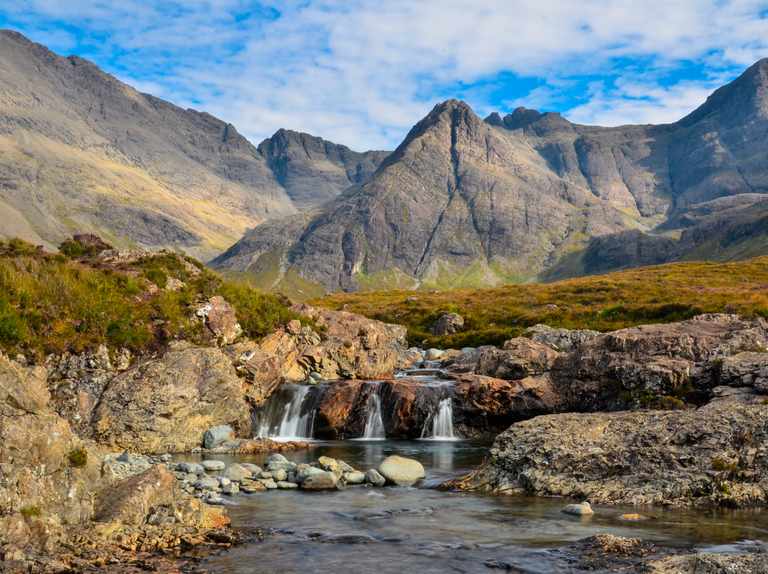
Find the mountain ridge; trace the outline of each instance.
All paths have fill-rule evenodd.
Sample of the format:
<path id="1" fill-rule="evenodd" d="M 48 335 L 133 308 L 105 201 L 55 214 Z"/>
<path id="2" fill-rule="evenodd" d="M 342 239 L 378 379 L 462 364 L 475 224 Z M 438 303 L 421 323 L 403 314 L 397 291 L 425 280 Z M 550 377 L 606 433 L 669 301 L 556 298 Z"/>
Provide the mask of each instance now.
<path id="1" fill-rule="evenodd" d="M 19 236 L 51 248 L 76 231 L 100 233 L 117 245 L 180 249 L 198 257 L 210 258 L 238 239 L 245 230 L 268 219 L 292 213 L 325 202 L 351 184 L 345 173 L 359 173 L 357 181 L 363 181 L 381 159 L 384 152 L 357 153 L 327 141 L 325 148 L 334 157 L 315 157 L 286 162 L 288 175 L 314 171 L 314 180 L 323 184 L 320 194 L 305 193 L 299 202 L 290 196 L 293 188 L 281 185 L 267 158 L 232 125 L 205 112 L 183 108 L 149 94 L 143 94 L 79 56 L 62 57 L 14 31 L 0 31 L 0 47 L 4 56 L 0 64 L 0 193 L 1 236 Z M 290 155 L 295 144 L 291 141 L 283 153 Z M 267 146 L 272 138 L 267 138 L 259 146 Z"/>
<path id="2" fill-rule="evenodd" d="M 350 188 L 319 211 L 280 248 L 262 249 L 259 226 L 247 233 L 244 240 L 254 249 L 250 252 L 236 245 L 237 260 L 230 260 L 230 250 L 214 260 L 214 267 L 244 271 L 266 257 L 328 291 L 397 287 L 459 287 L 572 276 L 607 270 L 594 264 L 598 253 L 612 243 L 617 244 L 608 251 L 621 253 L 622 260 L 608 260 L 613 269 L 645 263 L 651 245 L 658 247 L 663 261 L 705 256 L 703 226 L 724 238 L 735 234 L 723 212 L 743 231 L 748 219 L 755 231 L 762 228 L 744 210 L 765 209 L 761 201 L 742 203 L 743 194 L 761 195 L 768 192 L 768 164 L 758 145 L 768 133 L 768 60 L 761 60 L 714 94 L 694 112 L 671 124 L 605 127 L 574 124 L 559 114 L 519 108 L 506 116 L 496 113 L 481 120 L 465 102 L 451 99 L 436 105 L 410 132 L 367 182 Z M 690 214 L 707 203 L 715 211 L 690 229 Z M 734 257 L 742 248 L 720 251 L 712 257 Z"/>

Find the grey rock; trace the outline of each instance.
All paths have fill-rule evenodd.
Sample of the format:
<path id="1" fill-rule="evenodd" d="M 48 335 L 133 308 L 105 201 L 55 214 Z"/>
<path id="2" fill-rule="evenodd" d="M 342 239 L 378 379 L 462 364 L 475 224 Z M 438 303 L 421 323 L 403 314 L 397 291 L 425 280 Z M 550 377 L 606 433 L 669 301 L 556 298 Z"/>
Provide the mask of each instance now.
<path id="1" fill-rule="evenodd" d="M 294 482 L 284 481 L 278 481 L 277 484 L 278 489 L 290 490 L 299 488 L 298 484 Z"/>
<path id="2" fill-rule="evenodd" d="M 462 330 L 464 326 L 464 318 L 460 315 L 456 313 L 445 313 L 438 318 L 432 327 L 432 334 L 440 336 L 447 335 L 456 333 Z"/>
<path id="3" fill-rule="evenodd" d="M 272 473 L 272 478 L 278 482 L 284 481 L 287 479 L 288 473 L 283 469 L 278 469 Z"/>
<path id="4" fill-rule="evenodd" d="M 200 475 L 205 473 L 205 468 L 201 464 L 189 462 L 182 462 L 177 465 L 178 469 L 182 472 L 193 475 Z"/>
<path id="5" fill-rule="evenodd" d="M 243 466 L 237 463 L 233 463 L 228 466 L 222 475 L 234 482 L 242 482 L 243 479 L 251 478 L 252 472 Z"/>
<path id="6" fill-rule="evenodd" d="M 370 484 L 374 486 L 380 487 L 386 485 L 386 478 L 379 473 L 376 469 L 369 469 L 365 474 L 366 481 Z"/>
<path id="7" fill-rule="evenodd" d="M 216 477 L 208 476 L 203 476 L 198 478 L 197 482 L 194 483 L 194 487 L 198 490 L 219 490 L 219 481 Z"/>
<path id="8" fill-rule="evenodd" d="M 234 429 L 228 425 L 219 425 L 209 429 L 204 433 L 203 440 L 203 446 L 207 449 L 212 449 L 222 445 L 227 442 L 232 441 L 235 437 Z"/>
<path id="9" fill-rule="evenodd" d="M 207 471 L 218 471 L 223 470 L 226 466 L 223 461 L 215 460 L 204 460 L 201 464 L 203 468 Z"/>
<path id="10" fill-rule="evenodd" d="M 251 475 L 257 476 L 262 472 L 262 468 L 252 463 L 240 463 L 240 465 L 244 468 L 248 470 L 253 474 Z"/>
<path id="11" fill-rule="evenodd" d="M 426 351 L 424 357 L 425 360 L 430 361 L 438 360 L 445 354 L 445 350 L 431 348 Z"/>
<path id="12" fill-rule="evenodd" d="M 271 479 L 259 479 L 258 482 L 265 486 L 267 490 L 273 490 L 278 488 L 277 484 L 274 480 L 270 478 Z"/>
<path id="13" fill-rule="evenodd" d="M 366 479 L 366 474 L 362 472 L 358 471 L 351 471 L 343 473 L 343 479 L 345 483 L 355 485 L 364 483 Z"/>
<path id="14" fill-rule="evenodd" d="M 322 470 L 318 473 L 313 473 L 306 477 L 301 483 L 301 488 L 307 490 L 328 490 L 337 488 L 338 480 L 338 476 L 332 472 Z"/>
<path id="15" fill-rule="evenodd" d="M 238 483 L 230 482 L 229 484 L 222 486 L 222 491 L 221 489 L 222 494 L 229 495 L 233 495 L 239 493 L 240 489 Z"/>
<path id="16" fill-rule="evenodd" d="M 584 502 L 576 504 L 570 504 L 565 506 L 562 510 L 563 513 L 579 516 L 591 515 L 595 513 L 594 512 L 589 502 Z"/>

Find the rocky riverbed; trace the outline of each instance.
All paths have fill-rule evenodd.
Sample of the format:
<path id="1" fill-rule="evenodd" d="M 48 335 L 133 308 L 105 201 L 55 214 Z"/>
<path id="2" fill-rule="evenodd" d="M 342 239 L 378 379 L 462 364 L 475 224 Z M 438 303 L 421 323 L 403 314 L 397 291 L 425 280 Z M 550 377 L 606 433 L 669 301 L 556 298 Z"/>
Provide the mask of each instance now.
<path id="1" fill-rule="evenodd" d="M 606 334 L 536 327 L 498 347 L 439 350 L 406 349 L 405 329 L 342 312 L 297 308 L 312 324 L 292 321 L 257 343 L 244 338 L 231 308 L 220 296 L 201 305 L 196 315 L 211 341 L 206 347 L 179 340 L 146 357 L 100 349 L 95 353 L 52 355 L 38 365 L 25 357 L 0 357 L 0 555 L 4 566 L 21 570 L 103 567 L 114 562 L 131 569 L 141 561 L 174 559 L 194 547 L 217 549 L 237 541 L 227 513 L 247 497 L 303 496 L 313 490 L 332 496 L 349 489 L 375 495 L 383 484 L 418 485 L 426 471 L 421 464 L 382 456 L 361 466 L 342 457 L 319 456 L 311 460 L 292 460 L 293 453 L 317 446 L 303 439 L 336 438 L 449 440 L 496 437 L 486 462 L 460 476 L 445 476 L 449 488 L 522 496 L 559 496 L 571 503 L 612 504 L 646 507 L 764 507 L 768 501 L 768 456 L 765 451 L 768 395 L 768 322 L 731 315 L 708 315 L 677 323 L 645 326 Z M 275 431 L 303 440 L 270 441 Z M 199 453 L 201 460 L 177 460 L 183 453 Z M 262 421 L 264 413 L 275 413 L 279 421 Z M 262 455 L 263 462 L 236 458 Z"/>

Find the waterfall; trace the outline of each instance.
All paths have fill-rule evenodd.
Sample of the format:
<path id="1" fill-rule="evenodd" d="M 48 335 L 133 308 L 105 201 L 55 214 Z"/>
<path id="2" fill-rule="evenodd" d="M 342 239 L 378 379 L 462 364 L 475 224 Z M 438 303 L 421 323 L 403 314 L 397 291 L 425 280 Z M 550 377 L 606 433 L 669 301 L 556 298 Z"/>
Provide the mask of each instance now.
<path id="1" fill-rule="evenodd" d="M 256 437 L 261 438 L 268 438 L 276 440 L 305 440 L 312 439 L 315 411 L 313 401 L 309 402 L 311 387 L 304 385 L 284 385 L 257 414 L 256 423 Z"/>
<path id="2" fill-rule="evenodd" d="M 448 397 L 441 400 L 438 405 L 437 412 L 432 414 L 426 423 L 422 431 L 422 439 L 440 441 L 450 441 L 459 440 L 454 433 L 453 424 L 452 399 Z M 429 427 L 430 420 L 431 422 L 431 434 Z"/>
<path id="3" fill-rule="evenodd" d="M 366 408 L 366 422 L 363 437 L 364 440 L 383 440 L 386 438 L 381 409 L 381 401 L 379 395 L 379 385 L 377 384 L 368 398 Z"/>

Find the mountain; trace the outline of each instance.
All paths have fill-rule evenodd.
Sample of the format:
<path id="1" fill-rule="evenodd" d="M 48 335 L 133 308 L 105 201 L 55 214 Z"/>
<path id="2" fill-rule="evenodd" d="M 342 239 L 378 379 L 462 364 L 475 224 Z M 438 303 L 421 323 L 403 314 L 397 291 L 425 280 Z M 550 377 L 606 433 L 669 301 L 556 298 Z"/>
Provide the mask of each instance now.
<path id="1" fill-rule="evenodd" d="M 768 128 L 768 58 L 755 64 L 736 80 L 716 91 L 700 108 L 674 124 L 607 127 L 576 125 L 559 115 L 520 108 L 507 115 L 492 114 L 482 121 L 464 102 L 451 100 L 438 105 L 412 129 L 400 146 L 384 160 L 370 180 L 349 189 L 311 216 L 284 219 L 280 238 L 274 223 L 256 227 L 212 263 L 219 268 L 256 272 L 273 287 L 291 275 L 326 291 L 397 287 L 449 287 L 483 285 L 577 275 L 605 269 L 687 258 L 715 257 L 726 258 L 763 251 L 765 222 L 755 215 L 757 209 L 767 216 L 768 160 L 764 149 Z M 721 240 L 732 247 L 718 248 L 710 244 Z"/>
<path id="2" fill-rule="evenodd" d="M 142 94 L 78 56 L 62 57 L 10 30 L 0 32 L 0 236 L 16 236 L 51 247 L 75 232 L 97 232 L 115 244 L 178 248 L 203 259 L 211 257 L 240 238 L 244 231 L 263 221 L 323 203 L 352 184 L 362 184 L 386 154 L 382 152 L 355 153 L 344 147 L 304 134 L 282 130 L 256 147 L 236 131 L 235 127 L 208 114 L 176 106 L 151 95 Z M 308 183 L 308 179 L 317 182 L 315 190 Z"/>

